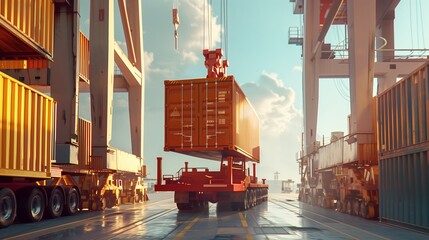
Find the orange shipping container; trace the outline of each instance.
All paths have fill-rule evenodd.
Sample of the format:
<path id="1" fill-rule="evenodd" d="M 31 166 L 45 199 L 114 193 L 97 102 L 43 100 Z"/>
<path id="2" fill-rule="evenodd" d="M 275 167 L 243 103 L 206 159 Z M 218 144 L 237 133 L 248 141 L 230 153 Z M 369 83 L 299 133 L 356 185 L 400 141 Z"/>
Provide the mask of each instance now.
<path id="1" fill-rule="evenodd" d="M 260 158 L 259 131 L 259 120 L 253 108 L 244 94 L 236 82 L 233 76 L 219 78 L 195 79 L 175 81 L 165 81 L 165 145 L 164 150 L 177 152 L 193 156 L 215 160 L 221 160 L 222 157 L 231 156 L 245 159 L 250 161 L 259 162 Z"/>
<path id="2" fill-rule="evenodd" d="M 35 178 L 43 179 L 51 177 L 51 162 L 54 158 L 55 140 L 55 133 L 54 129 L 55 119 L 55 103 L 53 99 L 25 85 L 3 73 L 0 72 L 0 96 L 1 101 L 0 106 L 0 176 Z"/>

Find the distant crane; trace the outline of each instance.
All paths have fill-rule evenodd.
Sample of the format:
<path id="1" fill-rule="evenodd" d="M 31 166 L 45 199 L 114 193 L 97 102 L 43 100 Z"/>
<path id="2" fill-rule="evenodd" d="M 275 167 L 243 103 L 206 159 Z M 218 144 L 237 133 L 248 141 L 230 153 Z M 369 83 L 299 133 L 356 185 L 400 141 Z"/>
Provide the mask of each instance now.
<path id="1" fill-rule="evenodd" d="M 278 181 L 279 177 L 279 173 L 280 174 L 277 170 L 274 174 L 274 180 L 277 181 Z"/>

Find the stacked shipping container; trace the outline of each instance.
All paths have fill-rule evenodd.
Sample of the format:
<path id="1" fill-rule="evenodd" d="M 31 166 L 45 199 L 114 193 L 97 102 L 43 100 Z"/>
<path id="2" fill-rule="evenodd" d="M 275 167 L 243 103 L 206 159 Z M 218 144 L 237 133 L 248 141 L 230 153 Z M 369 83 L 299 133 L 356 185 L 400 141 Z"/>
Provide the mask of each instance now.
<path id="1" fill-rule="evenodd" d="M 380 163 L 380 218 L 422 227 L 429 228 L 429 138 L 429 70 L 429 63 L 426 64 L 378 96 L 378 140 Z"/>
<path id="2" fill-rule="evenodd" d="M 54 158 L 55 130 L 54 126 L 55 120 L 55 103 L 53 99 L 39 92 L 0 72 L 0 94 L 1 98 L 0 111 L 0 176 L 11 176 L 29 178 L 37 178 L 42 179 L 51 177 L 51 162 Z"/>

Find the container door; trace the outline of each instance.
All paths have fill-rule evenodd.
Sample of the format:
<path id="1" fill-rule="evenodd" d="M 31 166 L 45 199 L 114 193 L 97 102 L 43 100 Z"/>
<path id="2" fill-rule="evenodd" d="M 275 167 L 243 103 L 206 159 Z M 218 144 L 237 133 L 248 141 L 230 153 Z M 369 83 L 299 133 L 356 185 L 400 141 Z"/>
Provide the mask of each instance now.
<path id="1" fill-rule="evenodd" d="M 185 148 L 187 149 L 195 147 L 198 143 L 198 85 L 191 82 L 185 82 L 183 83 L 166 85 L 165 96 L 166 107 L 165 110 L 165 150 Z"/>
<path id="2" fill-rule="evenodd" d="M 220 146 L 227 146 L 232 145 L 232 116 L 233 118 L 232 109 L 233 100 L 232 97 L 232 81 L 211 81 L 209 82 L 199 84 L 200 88 L 200 129 L 199 146 L 207 148 L 217 148 Z"/>

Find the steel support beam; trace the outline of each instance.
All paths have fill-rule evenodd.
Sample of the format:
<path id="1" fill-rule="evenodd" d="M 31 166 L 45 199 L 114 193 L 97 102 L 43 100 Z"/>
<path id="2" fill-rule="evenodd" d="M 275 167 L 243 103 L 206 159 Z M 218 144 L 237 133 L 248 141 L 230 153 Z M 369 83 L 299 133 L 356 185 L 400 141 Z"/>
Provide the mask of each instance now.
<path id="1" fill-rule="evenodd" d="M 128 11 L 125 0 L 118 0 L 118 3 L 124 32 L 124 37 L 125 37 L 128 55 L 128 57 L 131 63 L 135 63 L 136 61 L 136 55 L 134 47 L 134 44 L 132 40 L 132 33 L 129 21 Z"/>
<path id="2" fill-rule="evenodd" d="M 348 0 L 347 5 L 349 41 L 349 62 L 350 84 L 350 101 L 351 107 L 350 134 L 359 133 L 374 133 L 373 120 L 373 88 L 375 52 L 375 37 L 376 15 L 376 5 L 374 0 Z"/>
<path id="3" fill-rule="evenodd" d="M 377 78 L 391 78 L 395 79 L 395 83 L 398 77 L 402 77 L 406 76 L 426 62 L 428 60 L 423 59 L 414 61 L 408 60 L 399 60 L 388 62 L 374 62 L 374 76 Z M 320 62 L 320 67 L 319 78 L 349 78 L 349 68 L 350 68 L 348 59 L 322 59 Z"/>
<path id="4" fill-rule="evenodd" d="M 314 149 L 316 141 L 317 120 L 319 91 L 319 66 L 321 51 L 320 53 L 320 47 L 313 56 L 313 48 L 317 41 L 319 33 L 320 0 L 312 0 L 310 1 L 306 1 L 304 5 L 304 31 L 305 35 L 303 46 L 303 55 L 304 62 L 302 86 L 303 86 L 304 116 L 304 138 L 305 144 L 304 148 L 306 156 L 316 149 Z"/>
<path id="5" fill-rule="evenodd" d="M 142 73 L 135 67 L 133 65 L 125 54 L 116 42 L 114 42 L 114 56 L 115 62 L 121 71 L 125 78 L 129 86 L 139 86 L 141 85 L 142 77 Z"/>
<path id="6" fill-rule="evenodd" d="M 144 55 L 142 33 L 143 33 L 142 24 L 141 1 L 127 1 L 126 7 L 128 18 L 129 27 L 131 32 L 131 42 L 133 42 L 135 57 L 134 67 L 137 69 L 137 74 L 140 80 L 140 85 L 130 85 L 128 94 L 129 98 L 129 105 L 130 127 L 131 133 L 132 153 L 137 156 L 143 157 L 144 135 L 144 94 L 145 90 L 144 73 Z"/>
<path id="7" fill-rule="evenodd" d="M 343 0 L 334 0 L 329 10 L 328 15 L 327 15 L 321 31 L 320 31 L 316 44 L 313 49 L 312 53 L 312 57 L 314 58 L 322 43 L 323 43 L 324 39 L 336 16 L 340 7 L 343 2 Z"/>
<path id="8" fill-rule="evenodd" d="M 90 57 L 91 61 L 90 68 L 90 77 L 91 107 L 93 156 L 102 157 L 105 162 L 107 159 L 107 149 L 111 140 L 112 120 L 112 113 L 113 109 L 112 102 L 113 98 L 114 64 L 114 23 L 113 18 L 114 16 L 113 1 L 93 0 L 91 2 L 90 31 Z"/>
<path id="9" fill-rule="evenodd" d="M 79 62 L 80 56 L 79 24 L 80 20 L 79 11 L 79 0 L 75 0 L 62 3 L 55 3 L 55 15 L 54 60 L 51 66 L 51 95 L 57 102 L 57 126 L 56 130 L 57 138 L 57 154 L 56 159 L 58 163 L 69 163 L 78 164 L 77 145 L 77 131 L 78 111 L 79 89 Z"/>

